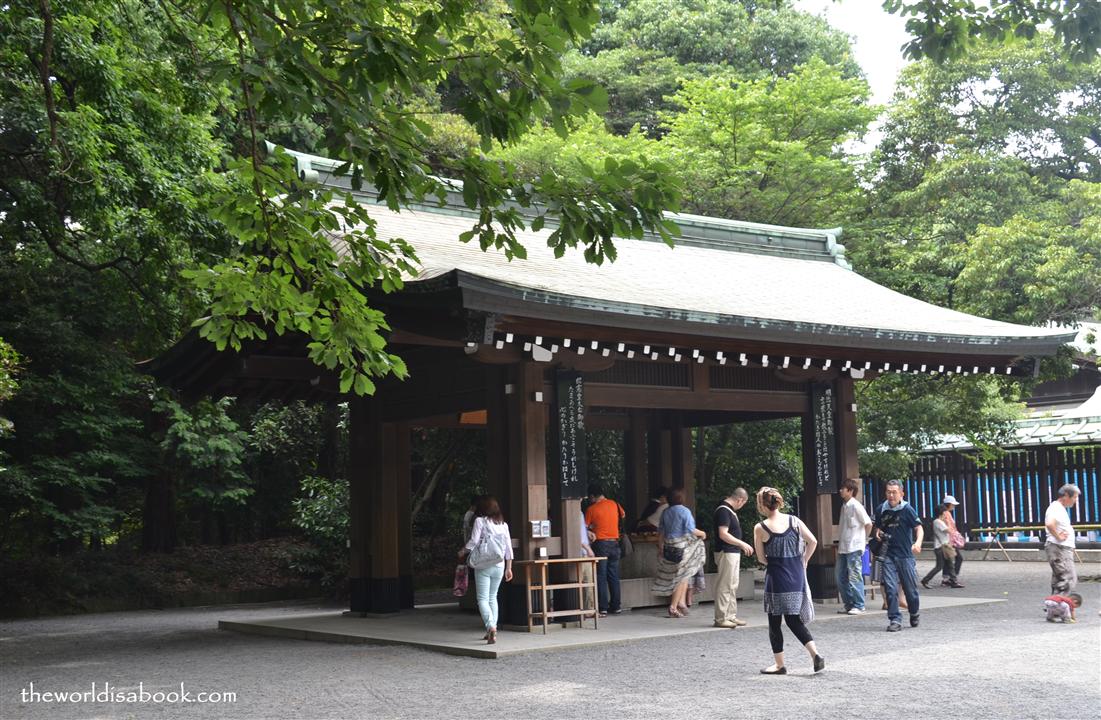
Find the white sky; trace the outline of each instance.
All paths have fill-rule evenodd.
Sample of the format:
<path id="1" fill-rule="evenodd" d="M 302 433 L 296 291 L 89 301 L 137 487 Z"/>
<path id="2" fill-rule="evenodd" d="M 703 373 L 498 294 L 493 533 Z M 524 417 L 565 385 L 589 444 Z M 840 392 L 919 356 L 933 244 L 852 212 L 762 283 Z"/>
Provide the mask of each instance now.
<path id="1" fill-rule="evenodd" d="M 904 28 L 905 18 L 883 11 L 881 0 L 795 0 L 794 4 L 797 8 L 826 18 L 829 24 L 854 37 L 854 57 L 864 71 L 871 87 L 873 103 L 883 105 L 889 101 L 899 72 L 906 63 L 900 48 L 910 39 Z"/>

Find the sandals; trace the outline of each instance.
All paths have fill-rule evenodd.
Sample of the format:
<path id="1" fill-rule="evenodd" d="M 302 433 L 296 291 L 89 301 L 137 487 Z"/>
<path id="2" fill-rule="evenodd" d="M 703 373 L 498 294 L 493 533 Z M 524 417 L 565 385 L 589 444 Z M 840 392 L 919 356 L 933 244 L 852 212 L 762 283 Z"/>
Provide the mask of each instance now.
<path id="1" fill-rule="evenodd" d="M 682 616 L 686 616 L 690 614 L 689 611 L 689 606 L 681 604 L 676 607 L 681 612 Z"/>
<path id="2" fill-rule="evenodd" d="M 677 607 L 670 606 L 668 609 L 668 618 L 684 618 L 685 614 L 680 611 Z"/>

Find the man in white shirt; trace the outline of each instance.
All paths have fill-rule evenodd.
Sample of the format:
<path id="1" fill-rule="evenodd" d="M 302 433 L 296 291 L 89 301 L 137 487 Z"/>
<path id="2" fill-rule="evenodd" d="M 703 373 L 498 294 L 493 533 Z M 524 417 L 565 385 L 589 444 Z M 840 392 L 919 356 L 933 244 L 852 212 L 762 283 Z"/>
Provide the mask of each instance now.
<path id="1" fill-rule="evenodd" d="M 872 528 L 872 522 L 864 507 L 855 497 L 859 487 L 858 481 L 848 477 L 841 484 L 839 493 L 843 501 L 839 522 L 840 536 L 837 549 L 836 574 L 839 591 L 844 607 L 837 612 L 858 616 L 864 612 L 865 600 L 863 577 L 863 554 L 865 549 L 867 536 Z"/>
<path id="2" fill-rule="evenodd" d="M 1052 569 L 1051 589 L 1053 594 L 1064 595 L 1074 589 L 1077 583 L 1077 576 L 1074 560 L 1075 537 L 1068 510 L 1077 503 L 1080 493 L 1079 488 L 1073 484 L 1066 484 L 1059 489 L 1056 499 L 1049 506 L 1045 515 L 1045 525 L 1048 533 L 1045 545 L 1046 556 Z"/>

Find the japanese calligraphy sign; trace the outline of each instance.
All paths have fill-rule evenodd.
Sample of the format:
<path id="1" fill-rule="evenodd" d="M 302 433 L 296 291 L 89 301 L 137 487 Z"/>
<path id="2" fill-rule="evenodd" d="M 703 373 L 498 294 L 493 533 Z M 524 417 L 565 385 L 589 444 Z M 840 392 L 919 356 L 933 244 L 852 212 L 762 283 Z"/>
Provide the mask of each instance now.
<path id="1" fill-rule="evenodd" d="M 813 447 L 811 448 L 816 486 L 818 494 L 826 494 L 836 492 L 838 488 L 838 454 L 835 393 L 832 385 L 815 383 L 811 388 L 811 417 L 813 425 Z"/>
<path id="2" fill-rule="evenodd" d="M 573 371 L 558 371 L 556 376 L 558 440 L 557 454 L 559 466 L 557 474 L 561 483 L 561 498 L 566 499 L 578 499 L 585 496 L 587 489 L 587 466 L 584 415 L 584 388 L 581 374 Z"/>

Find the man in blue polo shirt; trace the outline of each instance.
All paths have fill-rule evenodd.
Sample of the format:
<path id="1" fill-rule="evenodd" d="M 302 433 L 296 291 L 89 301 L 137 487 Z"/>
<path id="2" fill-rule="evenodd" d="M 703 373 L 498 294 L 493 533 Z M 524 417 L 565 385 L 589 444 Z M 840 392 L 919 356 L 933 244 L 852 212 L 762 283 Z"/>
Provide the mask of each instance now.
<path id="1" fill-rule="evenodd" d="M 897 480 L 887 481 L 885 492 L 886 500 L 876 511 L 873 533 L 877 539 L 884 541 L 878 557 L 882 562 L 882 578 L 881 583 L 888 605 L 889 633 L 902 630 L 898 594 L 900 584 L 907 600 L 911 628 L 919 625 L 919 601 L 915 555 L 920 553 L 924 533 L 919 516 L 914 508 L 903 499 L 903 489 Z"/>

